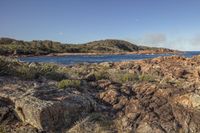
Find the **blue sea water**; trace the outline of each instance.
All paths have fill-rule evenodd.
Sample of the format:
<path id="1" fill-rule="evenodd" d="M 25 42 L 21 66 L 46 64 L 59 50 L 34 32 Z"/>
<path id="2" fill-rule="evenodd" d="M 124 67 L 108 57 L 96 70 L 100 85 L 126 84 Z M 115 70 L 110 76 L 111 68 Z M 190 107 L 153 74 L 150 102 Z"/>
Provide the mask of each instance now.
<path id="1" fill-rule="evenodd" d="M 176 54 L 129 54 L 127 55 L 76 55 L 58 56 L 51 56 L 53 57 L 47 56 L 29 57 L 25 57 L 19 58 L 20 61 L 31 62 L 48 62 L 62 64 L 68 65 L 82 63 L 92 63 L 109 62 L 116 62 L 132 60 L 138 60 L 145 59 L 154 58 L 162 56 L 172 56 Z M 191 58 L 192 56 L 199 55 L 200 55 L 200 51 L 187 51 L 185 52 L 177 55 Z"/>

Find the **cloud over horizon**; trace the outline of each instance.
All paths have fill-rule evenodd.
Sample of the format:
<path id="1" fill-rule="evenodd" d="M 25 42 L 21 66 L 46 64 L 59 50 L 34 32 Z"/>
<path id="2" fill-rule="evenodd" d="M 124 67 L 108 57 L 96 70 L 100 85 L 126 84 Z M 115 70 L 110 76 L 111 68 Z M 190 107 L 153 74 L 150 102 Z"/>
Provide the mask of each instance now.
<path id="1" fill-rule="evenodd" d="M 138 38 L 128 38 L 124 39 L 135 44 L 147 46 L 154 47 L 162 47 L 167 48 L 180 50 L 187 51 L 198 51 L 200 48 L 200 34 L 193 35 L 192 37 L 179 37 L 172 39 L 166 34 L 162 33 L 147 33 L 149 34 L 144 34 L 144 35 Z"/>
<path id="2" fill-rule="evenodd" d="M 147 33 L 149 34 L 145 34 L 142 38 L 141 41 L 145 43 L 148 43 L 150 45 L 154 45 L 159 46 L 167 42 L 167 38 L 165 34 L 163 33 Z"/>

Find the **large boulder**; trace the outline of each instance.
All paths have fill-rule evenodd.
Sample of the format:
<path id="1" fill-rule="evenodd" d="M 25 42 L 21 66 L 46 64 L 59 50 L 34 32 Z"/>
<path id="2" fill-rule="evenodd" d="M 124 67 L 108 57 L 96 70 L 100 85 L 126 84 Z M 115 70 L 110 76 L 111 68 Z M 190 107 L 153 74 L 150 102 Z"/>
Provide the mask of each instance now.
<path id="1" fill-rule="evenodd" d="M 47 101 L 41 100 L 35 97 L 31 96 L 28 96 L 18 100 L 15 103 L 15 110 L 17 113 L 17 114 L 22 121 L 30 124 L 35 127 L 39 129 L 46 130 L 50 130 L 58 128 L 64 124 L 63 115 L 62 116 L 64 110 L 60 103 L 58 102 Z"/>
<path id="2" fill-rule="evenodd" d="M 0 98 L 9 101 L 13 104 L 16 113 L 19 119 L 23 121 L 25 123 L 27 123 L 40 130 L 51 132 L 57 131 L 62 129 L 63 127 L 67 127 L 71 126 L 74 122 L 88 113 L 93 109 L 95 103 L 89 96 L 81 94 L 75 91 L 71 91 L 54 89 L 45 88 L 35 89 L 30 89 L 27 91 L 22 93 L 22 92 L 23 91 L 18 88 L 12 88 L 14 86 L 10 87 L 5 87 L 1 88 Z M 6 113 L 6 109 L 4 112 Z"/>

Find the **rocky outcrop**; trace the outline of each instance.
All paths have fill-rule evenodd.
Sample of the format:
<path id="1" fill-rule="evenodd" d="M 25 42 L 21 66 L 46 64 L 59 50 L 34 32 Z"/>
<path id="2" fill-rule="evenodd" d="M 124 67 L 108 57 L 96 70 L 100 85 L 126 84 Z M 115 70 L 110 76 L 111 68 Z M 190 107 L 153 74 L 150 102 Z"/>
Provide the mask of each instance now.
<path id="1" fill-rule="evenodd" d="M 162 57 L 148 60 L 134 61 L 115 63 L 109 63 L 91 64 L 68 66 L 62 66 L 63 72 L 67 71 L 72 79 L 80 80 L 79 86 L 75 85 L 64 84 L 64 88 L 60 89 L 57 88 L 58 81 L 54 81 L 40 77 L 38 80 L 26 80 L 19 78 L 8 76 L 2 76 L 0 79 L 0 125 L 4 125 L 14 129 L 20 132 L 62 132 L 80 132 L 84 133 L 89 132 L 125 132 L 148 133 L 174 133 L 181 132 L 188 133 L 192 132 L 196 133 L 200 132 L 200 66 L 200 55 L 192 58 L 187 58 L 172 56 L 174 57 Z M 82 74 L 77 76 L 77 72 Z"/>
<path id="2" fill-rule="evenodd" d="M 67 127 L 71 126 L 71 124 L 81 117 L 82 117 L 88 113 L 92 110 L 95 104 L 94 100 L 88 97 L 90 96 L 83 95 L 79 93 L 66 91 L 62 90 L 54 89 L 46 89 L 38 88 L 36 89 L 32 88 L 25 90 L 22 89 L 21 86 L 5 86 L 1 88 L 0 99 L 5 101 L 9 101 L 14 108 L 17 117 L 24 122 L 29 124 L 38 129 L 42 131 L 47 131 L 51 132 L 59 130 L 63 128 L 63 127 Z M 9 111 L 9 108 L 5 108 L 0 110 L 1 111 L 2 119 L 5 114 Z"/>
<path id="3" fill-rule="evenodd" d="M 116 87 L 113 87 L 114 83 L 110 83 L 103 87 L 106 91 L 101 92 L 99 98 L 103 101 L 109 104 L 116 113 L 116 114 L 121 132 L 135 132 L 142 133 L 157 132 L 162 133 L 169 132 L 167 133 L 186 132 L 195 132 L 195 133 L 200 131 L 200 121 L 199 117 L 200 109 L 200 95 L 199 90 L 200 86 L 199 77 L 199 63 L 196 63 L 197 57 L 190 59 L 179 57 L 161 57 L 156 59 L 139 61 L 119 63 L 114 63 L 117 69 L 123 70 L 128 67 L 129 71 L 135 71 L 138 73 L 142 73 L 143 78 L 140 79 L 141 81 L 128 86 L 124 87 L 120 86 Z M 153 77 L 155 79 L 153 82 L 149 76 Z M 103 85 L 100 81 L 99 87 Z M 140 69 L 138 71 L 138 65 Z"/>

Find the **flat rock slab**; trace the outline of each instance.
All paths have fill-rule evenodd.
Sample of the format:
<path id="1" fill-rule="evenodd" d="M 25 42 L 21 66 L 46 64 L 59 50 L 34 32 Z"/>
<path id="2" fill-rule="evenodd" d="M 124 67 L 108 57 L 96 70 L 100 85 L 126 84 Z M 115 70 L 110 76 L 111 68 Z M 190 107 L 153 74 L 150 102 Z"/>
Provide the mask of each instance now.
<path id="1" fill-rule="evenodd" d="M 63 108 L 59 102 L 44 101 L 32 96 L 27 96 L 16 101 L 15 104 L 15 109 L 18 115 L 21 120 L 30 124 L 39 129 L 46 130 L 58 128 L 60 126 L 64 123 L 62 113 L 63 115 Z"/>
<path id="2" fill-rule="evenodd" d="M 6 86 L 2 88 L 1 87 L 0 95 L 0 99 L 4 100 L 5 101 L 9 101 L 13 105 L 18 116 L 22 121 L 27 123 L 37 128 L 38 129 L 46 131 L 55 131 L 64 127 L 67 127 L 75 121 L 85 114 L 89 112 L 93 109 L 94 101 L 88 97 L 88 96 L 73 92 L 65 91 L 66 90 L 48 89 L 42 89 L 38 90 L 30 89 L 25 92 L 19 89 L 19 86 L 15 88 L 14 86 Z"/>

